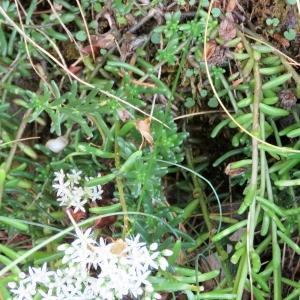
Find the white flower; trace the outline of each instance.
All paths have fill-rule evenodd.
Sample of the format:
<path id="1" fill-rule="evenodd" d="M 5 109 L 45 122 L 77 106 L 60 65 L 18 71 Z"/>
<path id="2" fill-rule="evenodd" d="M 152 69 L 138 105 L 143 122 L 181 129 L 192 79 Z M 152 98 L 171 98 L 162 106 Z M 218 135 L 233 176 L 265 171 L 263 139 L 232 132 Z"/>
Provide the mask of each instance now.
<path id="1" fill-rule="evenodd" d="M 80 174 L 83 172 L 81 171 L 76 172 L 73 168 L 71 171 L 73 173 L 68 173 L 67 176 L 69 179 L 71 187 L 75 186 L 73 185 L 75 184 L 79 184 L 79 181 L 81 178 Z"/>
<path id="2" fill-rule="evenodd" d="M 63 170 L 54 173 L 56 177 L 52 186 L 56 189 L 57 199 L 60 203 L 60 206 L 74 207 L 74 213 L 78 212 L 79 210 L 85 212 L 85 208 L 84 206 L 88 200 L 94 201 L 102 199 L 102 195 L 103 191 L 101 185 L 99 185 L 92 187 L 82 187 L 80 186 L 82 178 L 81 175 L 82 171 L 75 171 L 74 169 L 65 175 Z M 89 181 L 93 177 L 85 177 L 85 181 Z M 65 182 L 65 177 L 69 178 Z"/>
<path id="3" fill-rule="evenodd" d="M 67 243 L 63 244 L 62 244 L 57 247 L 57 250 L 62 251 L 64 251 L 69 248 L 69 244 L 65 244 Z"/>
<path id="4" fill-rule="evenodd" d="M 58 198 L 57 197 L 57 201 L 61 202 L 60 205 L 61 206 L 70 206 L 71 201 L 69 196 L 65 194 L 66 195 L 62 195 L 62 197 Z"/>
<path id="5" fill-rule="evenodd" d="M 158 260 L 160 268 L 164 271 L 165 271 L 168 266 L 168 261 L 163 257 L 159 257 Z"/>
<path id="6" fill-rule="evenodd" d="M 39 283 L 46 285 L 50 282 L 49 276 L 53 275 L 55 273 L 51 271 L 47 271 L 47 263 L 44 263 L 42 267 L 38 268 L 29 267 L 29 275 L 22 281 L 25 282 L 23 283 L 30 282 L 33 288 L 36 289 L 36 284 Z"/>
<path id="7" fill-rule="evenodd" d="M 163 249 L 165 250 L 161 251 L 162 255 L 167 256 L 171 256 L 173 253 L 173 251 L 169 249 Z"/>
<path id="8" fill-rule="evenodd" d="M 158 246 L 158 244 L 156 243 L 152 243 L 149 248 L 151 248 L 149 249 L 153 251 L 157 250 Z"/>
<path id="9" fill-rule="evenodd" d="M 107 244 L 105 240 L 101 237 L 98 244 L 92 237 L 92 229 L 88 229 L 83 233 L 76 228 L 78 238 L 69 245 L 64 244 L 58 247 L 59 250 L 64 252 L 61 269 L 57 269 L 56 272 L 47 272 L 47 267 L 45 263 L 41 268 L 29 268 L 29 276 L 22 273 L 19 274 L 20 278 L 25 278 L 17 284 L 11 282 L 9 286 L 14 296 L 13 300 L 31 300 L 38 292 L 43 300 L 66 300 L 70 299 L 77 300 L 112 300 L 121 299 L 126 295 L 131 295 L 135 298 L 139 298 L 144 294 L 143 299 L 158 299 L 162 296 L 154 292 L 153 286 L 148 280 L 152 268 L 165 270 L 168 265 L 167 260 L 163 257 L 161 252 L 157 251 L 153 253 L 158 247 L 157 243 L 152 244 L 150 251 L 144 242 L 139 242 L 140 236 L 128 238 L 124 241 L 120 239 L 113 243 Z M 93 271 L 90 276 L 90 269 L 92 265 Z M 168 249 L 167 254 L 172 253 Z"/>
<path id="10" fill-rule="evenodd" d="M 88 229 L 83 235 L 81 232 L 77 232 L 77 234 L 79 238 L 72 242 L 72 243 L 65 251 L 65 255 L 63 258 L 62 262 L 65 263 L 69 261 L 80 264 L 84 269 L 91 260 L 90 258 L 93 254 L 93 251 L 95 251 L 93 246 L 96 242 L 91 238 L 90 239 L 91 231 L 93 229 Z"/>
<path id="11" fill-rule="evenodd" d="M 160 252 L 155 252 L 151 254 L 146 247 L 143 247 L 137 251 L 137 249 L 133 250 L 131 256 L 133 263 L 132 261 L 132 266 L 134 266 L 142 273 L 146 271 L 151 267 L 151 268 L 158 269 L 158 265 L 156 261 L 156 259 L 160 254 Z"/>
<path id="12" fill-rule="evenodd" d="M 75 197 L 79 199 L 83 198 L 87 199 L 86 196 L 85 190 L 81 187 L 74 187 L 72 193 L 73 197 L 75 198 Z"/>
<path id="13" fill-rule="evenodd" d="M 70 182 L 68 181 L 66 182 L 59 182 L 58 184 L 54 184 L 52 185 L 57 191 L 56 190 L 57 196 L 70 195 L 70 191 L 68 187 L 70 184 Z"/>
<path id="14" fill-rule="evenodd" d="M 12 289 L 10 291 L 16 295 L 13 299 L 16 300 L 33 300 L 33 297 L 36 293 L 36 291 L 31 284 L 28 284 L 24 285 L 23 281 L 20 281 L 18 285 L 14 287 L 9 282 L 8 286 L 10 287 L 11 285 L 13 287 Z"/>
<path id="15" fill-rule="evenodd" d="M 114 243 L 106 244 L 105 240 L 101 237 L 100 236 L 99 243 L 99 247 L 96 248 L 96 253 L 97 251 L 100 260 L 100 264 L 102 261 L 109 260 L 115 262 L 119 261 L 118 260 L 117 255 L 113 254 L 111 251 L 113 244 Z"/>
<path id="16" fill-rule="evenodd" d="M 102 198 L 102 196 L 101 196 L 103 192 L 101 185 L 96 185 L 98 186 L 92 187 L 92 189 L 89 194 L 89 197 L 92 201 L 93 202 L 97 200 L 101 200 Z"/>
<path id="17" fill-rule="evenodd" d="M 77 235 L 79 239 L 75 240 L 72 244 L 77 244 L 81 242 L 79 241 L 82 241 L 86 243 L 91 244 L 91 245 L 96 244 L 96 241 L 91 237 L 93 233 L 91 228 L 88 229 L 83 233 L 79 230 L 76 228 L 75 230 Z"/>
<path id="18" fill-rule="evenodd" d="M 80 210 L 83 212 L 87 211 L 85 210 L 84 205 L 87 201 L 86 199 L 82 201 L 79 200 L 81 199 L 75 198 L 71 201 L 70 206 L 74 207 L 74 213 L 78 212 Z"/>
<path id="19" fill-rule="evenodd" d="M 57 297 L 52 295 L 52 289 L 49 288 L 47 293 L 43 292 L 45 291 L 39 290 L 38 292 L 43 296 L 42 300 L 56 300 L 57 298 Z"/>
<path id="20" fill-rule="evenodd" d="M 139 234 L 133 239 L 125 238 L 125 243 L 126 241 L 127 247 L 122 251 L 124 252 L 128 252 L 132 250 L 132 249 L 136 249 L 141 247 L 147 244 L 144 242 L 139 242 L 140 235 Z"/>
<path id="21" fill-rule="evenodd" d="M 66 291 L 67 292 L 76 289 L 75 282 L 74 274 L 76 274 L 73 268 L 67 268 L 63 269 L 58 269 L 55 274 L 54 277 L 54 282 L 53 282 L 48 286 L 51 288 L 56 290 L 55 294 L 56 294 L 57 297 L 61 295 Z"/>
<path id="22" fill-rule="evenodd" d="M 134 287 L 131 288 L 130 291 L 133 295 L 136 299 L 137 297 L 137 295 L 141 295 L 143 291 L 141 288 L 142 283 L 143 284 L 147 286 L 152 286 L 150 282 L 146 280 L 149 275 L 150 275 L 151 271 L 147 271 L 149 272 L 146 272 L 140 276 L 136 276 L 132 277 L 132 280 L 135 282 Z"/>
<path id="23" fill-rule="evenodd" d="M 65 175 L 63 169 L 61 169 L 60 172 L 54 172 L 55 177 L 56 176 L 54 180 L 54 181 L 58 181 L 59 183 L 64 182 L 64 179 Z"/>
<path id="24" fill-rule="evenodd" d="M 160 294 L 156 293 L 154 293 L 153 296 L 155 299 L 161 299 L 162 298 Z"/>

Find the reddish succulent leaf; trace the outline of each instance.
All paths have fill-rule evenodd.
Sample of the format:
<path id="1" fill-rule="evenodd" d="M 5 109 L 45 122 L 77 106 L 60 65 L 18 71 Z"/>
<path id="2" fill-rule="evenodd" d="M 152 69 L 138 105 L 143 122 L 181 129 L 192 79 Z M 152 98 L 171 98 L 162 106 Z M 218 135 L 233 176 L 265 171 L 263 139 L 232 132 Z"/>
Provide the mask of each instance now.
<path id="1" fill-rule="evenodd" d="M 244 173 L 245 172 L 245 168 L 231 169 L 231 165 L 233 163 L 228 164 L 225 170 L 225 174 L 231 176 L 237 176 Z"/>
<path id="2" fill-rule="evenodd" d="M 241 42 L 239 42 L 236 46 L 235 50 L 233 51 L 236 52 L 237 52 L 243 49 L 244 47 L 243 43 Z"/>
<path id="3" fill-rule="evenodd" d="M 232 83 L 232 86 L 235 87 L 239 85 L 239 84 L 243 82 L 244 78 L 241 78 L 237 80 Z"/>
<path id="4" fill-rule="evenodd" d="M 71 215 L 76 222 L 77 222 L 83 219 L 86 219 L 86 213 L 80 210 L 75 213 L 73 209 L 71 208 L 68 209 L 68 210 Z"/>
<path id="5" fill-rule="evenodd" d="M 115 223 L 117 219 L 117 216 L 116 215 L 112 215 L 114 216 L 103 217 L 99 219 L 96 220 L 94 226 L 95 229 L 98 229 L 103 228 L 107 226 L 111 225 Z"/>
<path id="6" fill-rule="evenodd" d="M 75 75 L 77 75 L 82 69 L 82 67 L 80 66 L 72 66 L 72 65 L 67 69 Z"/>
<path id="7" fill-rule="evenodd" d="M 88 45 L 81 49 L 81 53 L 87 54 L 91 54 L 92 52 L 97 53 L 95 54 L 99 53 L 100 49 L 100 47 L 96 45 L 91 45 L 93 46 Z M 92 50 L 93 48 L 93 51 Z"/>

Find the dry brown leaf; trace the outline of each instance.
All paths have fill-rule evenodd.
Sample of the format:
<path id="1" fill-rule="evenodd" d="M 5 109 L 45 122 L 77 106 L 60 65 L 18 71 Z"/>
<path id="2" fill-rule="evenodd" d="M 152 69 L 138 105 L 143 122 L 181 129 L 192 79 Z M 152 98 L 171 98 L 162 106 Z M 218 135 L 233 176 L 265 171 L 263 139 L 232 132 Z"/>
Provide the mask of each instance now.
<path id="1" fill-rule="evenodd" d="M 273 35 L 273 39 L 275 40 L 283 46 L 283 47 L 288 48 L 290 45 L 289 41 L 281 34 L 276 32 Z"/>
<path id="2" fill-rule="evenodd" d="M 121 255 L 122 251 L 127 247 L 127 243 L 121 239 L 119 239 L 113 242 L 113 246 L 111 247 L 110 252 L 117 255 Z"/>
<path id="3" fill-rule="evenodd" d="M 79 51 L 82 53 L 87 54 L 91 54 L 93 52 L 97 55 L 98 53 L 99 55 L 100 47 L 96 45 L 92 45 L 92 46 L 89 45 L 84 47 Z M 93 48 L 93 51 L 92 50 Z"/>
<path id="4" fill-rule="evenodd" d="M 98 36 L 98 40 L 96 45 L 100 47 L 108 50 L 114 47 L 115 47 L 115 36 L 109 33 L 107 34 L 103 34 L 105 35 Z"/>
<path id="5" fill-rule="evenodd" d="M 140 149 L 144 148 L 146 144 L 146 140 L 149 144 L 150 150 L 153 151 L 154 145 L 154 141 L 152 136 L 151 135 L 150 130 L 150 126 L 151 122 L 150 118 L 148 118 L 144 120 L 137 119 L 136 123 L 136 127 L 142 136 L 142 144 L 140 145 Z"/>
<path id="6" fill-rule="evenodd" d="M 233 22 L 232 22 L 228 19 L 224 19 L 220 24 L 219 37 L 223 39 L 225 41 L 231 40 L 235 38 L 236 36 L 236 28 Z"/>
<path id="7" fill-rule="evenodd" d="M 205 56 L 207 60 L 214 54 L 217 44 L 215 40 L 210 40 L 212 41 L 209 41 L 206 48 L 206 52 L 203 51 L 202 57 L 202 61 L 205 61 Z"/>
<path id="8" fill-rule="evenodd" d="M 59 4 L 54 2 L 53 5 L 54 10 L 57 12 L 62 10 L 63 6 L 64 5 Z"/>
<path id="9" fill-rule="evenodd" d="M 291 109 L 297 102 L 296 92 L 290 89 L 286 89 L 288 90 L 283 90 L 278 93 L 279 99 L 277 106 L 287 110 Z"/>
<path id="10" fill-rule="evenodd" d="M 236 0 L 229 0 L 226 7 L 226 12 L 229 13 L 230 13 L 235 9 L 236 5 Z"/>
<path id="11" fill-rule="evenodd" d="M 75 213 L 73 209 L 74 208 L 69 208 L 68 210 L 70 214 L 76 222 L 80 221 L 81 220 L 86 219 L 86 213 L 80 210 Z"/>
<path id="12" fill-rule="evenodd" d="M 81 49 L 81 52 L 87 54 L 91 54 L 92 52 L 96 53 L 97 54 L 99 53 L 100 49 L 106 49 L 108 50 L 114 47 L 115 45 L 115 37 L 111 34 L 107 33 L 109 34 L 99 35 L 101 36 L 95 35 L 91 35 L 91 39 L 92 45 L 89 45 Z"/>
<path id="13" fill-rule="evenodd" d="M 128 34 L 124 35 L 125 38 L 120 49 L 121 53 L 122 61 L 125 61 L 127 57 L 128 56 L 133 54 L 134 50 L 135 50 L 143 44 L 147 38 L 144 36 L 138 37 L 130 33 L 126 33 Z"/>
<path id="14" fill-rule="evenodd" d="M 123 108 L 122 110 L 117 109 L 117 113 L 120 119 L 124 122 L 128 121 L 130 119 L 130 115 L 127 110 Z"/>

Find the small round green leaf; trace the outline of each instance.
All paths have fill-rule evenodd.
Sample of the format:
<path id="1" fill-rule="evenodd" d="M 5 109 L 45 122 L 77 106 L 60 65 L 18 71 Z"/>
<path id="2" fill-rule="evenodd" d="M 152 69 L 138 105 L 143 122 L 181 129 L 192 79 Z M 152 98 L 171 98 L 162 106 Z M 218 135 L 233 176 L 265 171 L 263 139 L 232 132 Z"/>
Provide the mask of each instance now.
<path id="1" fill-rule="evenodd" d="M 294 40 L 296 36 L 296 33 L 294 29 L 290 29 L 289 31 L 285 31 L 284 34 L 285 38 L 291 41 L 292 40 Z"/>
<path id="2" fill-rule="evenodd" d="M 219 8 L 213 8 L 211 12 L 214 18 L 215 17 L 216 18 L 220 16 L 221 12 Z"/>
<path id="3" fill-rule="evenodd" d="M 102 9 L 102 8 L 101 4 L 96 2 L 95 4 L 94 2 L 94 8 L 95 12 L 99 13 Z"/>
<path id="4" fill-rule="evenodd" d="M 266 23 L 269 27 L 273 22 L 273 20 L 271 19 L 268 19 L 267 18 Z"/>
<path id="5" fill-rule="evenodd" d="M 186 71 L 186 75 L 185 73 L 186 77 L 191 77 L 194 73 L 193 69 L 189 69 L 187 70 Z"/>
<path id="6" fill-rule="evenodd" d="M 86 32 L 82 30 L 80 31 L 78 31 L 75 36 L 78 41 L 85 41 L 87 37 L 86 34 Z"/>
<path id="7" fill-rule="evenodd" d="M 206 97 L 208 93 L 207 90 L 204 89 L 200 91 L 201 98 L 202 97 Z"/>
<path id="8" fill-rule="evenodd" d="M 154 32 L 151 36 L 151 42 L 154 44 L 160 44 L 160 33 L 158 33 Z"/>
<path id="9" fill-rule="evenodd" d="M 195 100 L 193 98 L 189 97 L 187 99 L 186 97 L 186 102 L 184 103 L 185 107 L 189 108 L 194 106 L 195 104 Z"/>
<path id="10" fill-rule="evenodd" d="M 210 98 L 210 99 L 208 103 L 208 106 L 212 108 L 214 108 L 218 107 L 219 104 L 216 98 L 214 97 Z"/>

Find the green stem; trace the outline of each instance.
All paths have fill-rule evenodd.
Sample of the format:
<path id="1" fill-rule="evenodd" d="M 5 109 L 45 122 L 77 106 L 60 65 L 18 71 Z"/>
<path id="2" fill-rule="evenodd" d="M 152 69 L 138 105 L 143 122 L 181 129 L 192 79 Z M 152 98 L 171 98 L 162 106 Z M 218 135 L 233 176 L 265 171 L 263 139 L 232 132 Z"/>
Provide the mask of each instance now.
<path id="1" fill-rule="evenodd" d="M 245 37 L 242 31 L 238 30 L 237 31 L 237 36 L 240 37 L 243 44 L 246 50 L 250 56 L 251 58 L 252 56 L 252 49 L 249 43 Z"/>
<path id="2" fill-rule="evenodd" d="M 292 74 L 295 81 L 296 81 L 297 85 L 300 85 L 300 76 L 294 69 L 287 60 L 282 54 L 276 51 L 276 55 L 278 55 L 279 56 L 282 63 L 285 67 L 288 72 Z M 265 44 L 271 47 L 276 49 L 276 47 L 269 42 L 260 35 L 247 28 L 241 26 L 236 24 L 236 26 L 240 31 L 245 33 L 256 39 L 256 40 L 261 41 Z"/>
<path id="3" fill-rule="evenodd" d="M 129 229 L 128 222 L 128 218 L 126 202 L 124 194 L 123 186 L 121 178 L 116 178 L 117 185 L 119 194 L 119 198 L 124 216 L 124 225 L 122 233 L 122 238 L 124 239 Z M 120 122 L 118 119 L 115 123 L 115 162 L 116 168 L 118 171 L 121 167 L 120 158 L 120 150 L 117 137 L 118 137 L 118 133 L 120 129 Z"/>
<path id="4" fill-rule="evenodd" d="M 297 85 L 300 85 L 300 77 L 298 73 L 296 71 L 292 66 L 286 59 L 283 55 L 280 55 L 280 59 L 282 63 L 288 72 L 292 74 L 294 80 L 296 81 Z"/>
<path id="5" fill-rule="evenodd" d="M 229 85 L 224 75 L 222 73 L 220 74 L 219 75 L 219 76 L 223 85 L 225 89 L 228 89 L 228 93 L 230 100 L 232 106 L 236 114 L 238 112 L 239 108 L 237 106 L 235 98 L 231 90 L 229 90 Z"/>
<path id="6" fill-rule="evenodd" d="M 209 232 L 212 230 L 211 222 L 209 216 L 209 212 L 207 207 L 206 202 L 203 195 L 202 189 L 203 183 L 196 175 L 192 173 L 191 176 L 193 183 L 194 189 L 197 190 L 199 196 L 198 197 L 199 202 L 206 226 Z M 186 149 L 186 155 L 187 165 L 189 169 L 194 170 L 194 166 L 192 160 L 192 156 L 189 149 Z"/>
<path id="7" fill-rule="evenodd" d="M 104 145 L 106 140 L 106 137 L 103 130 L 102 129 L 96 117 L 93 115 L 89 113 L 87 113 L 86 116 L 93 121 L 97 128 L 101 136 L 103 143 L 102 141 L 102 145 Z"/>
<path id="8" fill-rule="evenodd" d="M 273 291 L 274 299 L 277 300 L 281 300 L 282 298 L 281 283 L 281 268 L 280 266 L 278 267 L 273 267 L 274 288 Z M 277 231 L 277 227 L 276 223 L 272 220 L 271 226 L 272 246 L 272 252 L 273 260 L 278 254 L 278 248 Z M 267 182 L 266 180 L 267 188 L 267 192 L 268 198 L 270 202 L 274 203 L 273 195 L 272 186 L 271 180 L 269 176 L 267 176 Z M 266 174 L 269 174 L 268 169 L 268 165 L 266 169 Z"/>
<path id="9" fill-rule="evenodd" d="M 27 123 L 26 118 L 28 118 L 31 114 L 33 110 L 32 108 L 29 108 L 25 113 L 22 120 L 17 133 L 15 140 L 19 140 L 21 139 L 26 127 Z M 11 148 L 9 154 L 5 163 L 4 169 L 7 174 L 10 169 L 11 165 L 17 149 L 18 144 L 16 141 Z M 2 199 L 3 189 L 3 185 L 0 185 L 0 207 L 1 209 Z"/>
<path id="10" fill-rule="evenodd" d="M 5 297 L 1 288 L 0 289 L 0 300 L 5 300 Z"/>
<path id="11" fill-rule="evenodd" d="M 254 66 L 254 77 L 255 83 L 254 96 L 253 109 L 252 130 L 258 135 L 259 133 L 259 105 L 261 97 L 261 80 L 259 70 L 259 66 L 257 61 L 255 61 Z M 257 190 L 258 172 L 259 162 L 258 143 L 257 139 L 252 139 L 252 163 L 251 182 L 251 186 L 255 186 Z M 254 196 L 254 200 L 250 206 L 250 210 L 249 212 L 250 216 L 249 225 L 248 223 L 249 229 L 249 242 L 248 249 L 254 248 L 253 247 L 254 234 L 256 222 L 256 214 L 255 210 L 256 206 L 256 200 Z"/>
<path id="12" fill-rule="evenodd" d="M 252 126 L 252 131 L 259 135 L 259 105 L 261 97 L 261 80 L 259 72 L 259 66 L 257 61 L 255 61 L 253 70 L 254 72 L 255 87 L 254 92 L 253 113 Z M 248 229 L 247 244 L 247 252 L 248 268 L 245 266 L 243 266 L 243 269 L 251 269 L 251 263 L 250 258 L 249 249 L 253 249 L 253 245 L 255 229 L 257 217 L 259 210 L 256 211 L 256 197 L 255 195 L 253 201 L 250 206 L 249 211 L 249 215 L 248 222 L 249 220 L 247 231 Z M 252 161 L 251 182 L 251 186 L 255 186 L 255 189 L 257 189 L 259 158 L 258 142 L 256 138 L 252 138 Z M 242 280 L 246 280 L 246 276 L 245 278 Z M 248 271 L 245 275 L 247 276 Z"/>
<path id="13" fill-rule="evenodd" d="M 234 285 L 233 290 L 233 294 L 236 294 L 236 300 L 238 300 L 242 299 L 244 291 L 245 283 L 247 275 L 248 270 L 247 263 L 247 253 L 245 252 L 242 256 L 240 262 Z"/>

